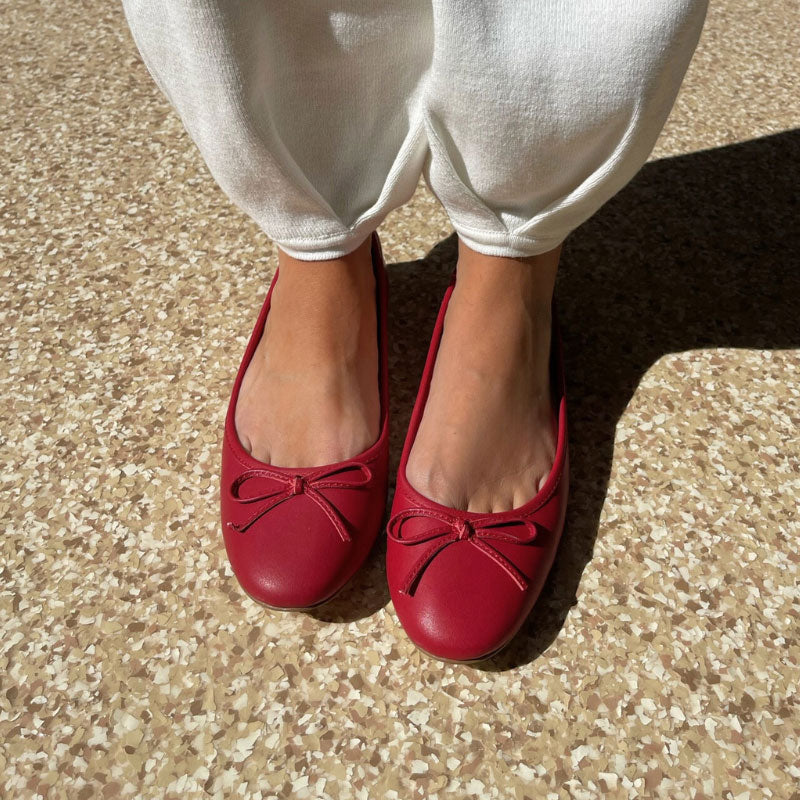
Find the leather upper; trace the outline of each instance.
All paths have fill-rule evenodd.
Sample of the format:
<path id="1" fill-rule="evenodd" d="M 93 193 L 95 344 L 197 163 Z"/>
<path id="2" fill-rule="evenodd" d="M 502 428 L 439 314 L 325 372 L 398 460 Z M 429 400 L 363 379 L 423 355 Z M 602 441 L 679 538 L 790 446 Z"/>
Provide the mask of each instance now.
<path id="1" fill-rule="evenodd" d="M 386 502 L 389 428 L 387 342 L 388 283 L 378 233 L 372 232 L 372 256 L 375 271 L 379 345 L 380 436 L 372 446 L 354 458 L 321 467 L 292 468 L 276 467 L 256 460 L 244 449 L 237 435 L 234 421 L 236 404 L 242 380 L 263 333 L 272 293 L 280 274 L 275 273 L 234 382 L 225 422 L 220 489 L 222 529 L 226 550 L 235 575 L 246 592 L 260 602 L 276 608 L 307 608 L 320 604 L 336 593 L 364 562 L 381 527 Z"/>
<path id="2" fill-rule="evenodd" d="M 450 509 L 423 496 L 410 485 L 406 477 L 406 465 L 422 417 L 443 328 L 445 312 L 456 281 L 454 276 L 441 305 L 398 470 L 397 485 L 388 525 L 387 574 L 391 596 L 397 614 L 408 635 L 420 648 L 437 657 L 458 661 L 476 660 L 497 652 L 511 640 L 532 609 L 552 564 L 564 525 L 567 504 L 569 465 L 566 400 L 561 339 L 554 300 L 550 364 L 557 446 L 553 465 L 545 485 L 527 504 L 507 512 L 488 514 Z"/>

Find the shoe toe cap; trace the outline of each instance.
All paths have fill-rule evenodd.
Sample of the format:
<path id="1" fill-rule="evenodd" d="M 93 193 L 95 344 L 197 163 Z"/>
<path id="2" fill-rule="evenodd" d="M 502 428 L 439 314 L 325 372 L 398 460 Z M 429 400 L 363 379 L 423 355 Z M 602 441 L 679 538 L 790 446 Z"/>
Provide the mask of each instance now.
<path id="1" fill-rule="evenodd" d="M 306 608 L 320 604 L 337 592 L 352 572 L 353 559 L 360 557 L 365 543 L 356 539 L 344 542 L 330 520 L 315 509 L 295 501 L 276 508 L 246 531 L 240 532 L 223 523 L 226 548 L 233 571 L 242 587 L 253 599 L 275 608 Z"/>
<path id="2" fill-rule="evenodd" d="M 392 601 L 399 619 L 409 637 L 419 647 L 434 657 L 456 661 L 479 660 L 495 653 L 511 640 L 530 610 L 534 599 L 529 592 L 523 591 L 493 564 L 485 565 L 474 560 L 473 555 L 453 547 L 448 559 L 444 553 L 430 564 L 408 594 L 396 586 L 391 586 Z"/>

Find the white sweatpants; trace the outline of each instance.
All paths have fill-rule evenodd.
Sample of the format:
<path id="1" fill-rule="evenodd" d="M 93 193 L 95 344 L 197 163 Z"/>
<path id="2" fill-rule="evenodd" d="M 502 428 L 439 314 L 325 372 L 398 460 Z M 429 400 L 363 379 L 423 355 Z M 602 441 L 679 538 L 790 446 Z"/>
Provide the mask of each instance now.
<path id="1" fill-rule="evenodd" d="M 706 14 L 706 0 L 286 0 L 122 0 L 127 20 L 147 68 L 178 114 L 222 190 L 286 252 L 303 260 L 331 259 L 355 249 L 388 213 L 411 198 L 421 173 L 446 210 L 457 233 L 471 248 L 490 255 L 527 256 L 552 249 L 629 181 L 646 161 L 671 109 L 698 40 Z"/>

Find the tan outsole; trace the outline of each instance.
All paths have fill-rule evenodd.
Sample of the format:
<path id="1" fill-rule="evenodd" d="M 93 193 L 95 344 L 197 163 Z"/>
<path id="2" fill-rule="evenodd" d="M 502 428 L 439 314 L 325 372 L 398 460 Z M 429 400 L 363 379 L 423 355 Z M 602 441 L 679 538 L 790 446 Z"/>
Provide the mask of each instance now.
<path id="1" fill-rule="evenodd" d="M 281 607 L 271 605 L 253 596 L 239 584 L 244 594 L 254 602 L 259 605 L 274 611 L 280 611 L 307 612 L 319 608 L 336 598 L 347 586 L 352 578 L 350 579 L 332 594 L 326 598 L 312 605 L 300 607 Z"/>
<path id="2" fill-rule="evenodd" d="M 432 659 L 451 664 L 473 665 L 482 663 L 494 657 L 504 650 L 511 642 L 514 637 L 513 636 L 511 639 L 486 655 L 471 659 L 452 659 L 436 655 L 431 653 L 412 641 L 416 649 Z"/>

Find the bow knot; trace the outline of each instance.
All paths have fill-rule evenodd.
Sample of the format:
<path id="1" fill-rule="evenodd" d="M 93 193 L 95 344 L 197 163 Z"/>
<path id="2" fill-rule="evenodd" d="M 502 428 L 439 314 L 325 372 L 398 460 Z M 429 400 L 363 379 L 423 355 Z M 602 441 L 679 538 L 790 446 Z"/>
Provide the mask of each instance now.
<path id="1" fill-rule="evenodd" d="M 399 512 L 390 519 L 387 530 L 389 539 L 396 543 L 407 546 L 427 545 L 411 568 L 399 590 L 402 594 L 410 594 L 424 571 L 437 555 L 448 546 L 457 542 L 466 542 L 480 550 L 507 573 L 521 591 L 528 589 L 528 579 L 514 563 L 490 542 L 498 542 L 525 545 L 532 543 L 537 536 L 537 527 L 533 521 L 522 518 L 500 518 L 496 515 L 487 515 L 473 518 L 469 520 L 432 509 L 410 508 Z M 404 522 L 412 518 L 432 520 L 441 524 L 408 533 L 403 531 Z"/>
<path id="2" fill-rule="evenodd" d="M 457 541 L 463 541 L 471 539 L 475 534 L 475 530 L 468 520 L 458 519 L 455 524 L 454 528 L 457 535 Z"/>
<path id="3" fill-rule="evenodd" d="M 284 471 L 266 466 L 245 471 L 234 480 L 230 488 L 232 499 L 237 503 L 245 505 L 254 504 L 258 507 L 251 517 L 241 523 L 228 522 L 228 527 L 242 534 L 275 507 L 295 496 L 304 495 L 312 501 L 326 514 L 343 543 L 352 541 L 346 523 L 338 510 L 325 495 L 322 490 L 336 488 L 355 489 L 365 486 L 372 479 L 372 472 L 366 465 L 359 462 L 351 462 L 332 468 L 324 467 L 307 474 L 288 474 Z M 242 485 L 257 479 L 267 480 L 278 487 L 249 496 L 241 496 Z"/>

